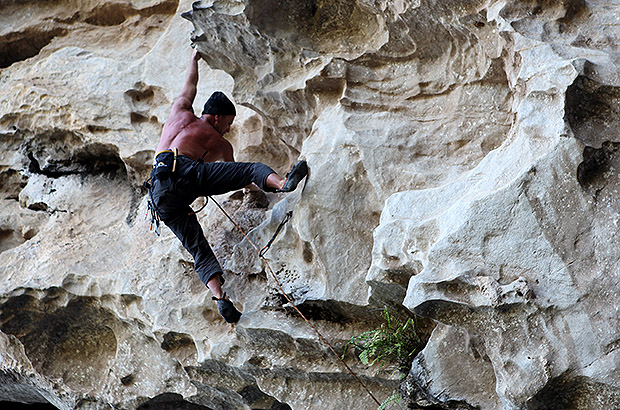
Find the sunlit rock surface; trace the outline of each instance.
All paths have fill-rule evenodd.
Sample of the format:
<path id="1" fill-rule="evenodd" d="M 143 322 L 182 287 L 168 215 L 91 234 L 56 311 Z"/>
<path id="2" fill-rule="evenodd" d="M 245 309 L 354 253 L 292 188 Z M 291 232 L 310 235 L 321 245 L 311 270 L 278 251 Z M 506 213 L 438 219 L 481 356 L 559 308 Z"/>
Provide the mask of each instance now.
<path id="1" fill-rule="evenodd" d="M 620 407 L 618 295 L 619 146 L 620 78 L 617 71 L 620 4 L 573 0 L 541 1 L 402 0 L 246 1 L 11 1 L 0 4 L 0 379 L 0 401 L 51 403 L 60 409 L 157 408 L 228 409 L 372 409 L 378 406 L 281 296 L 275 281 L 252 247 L 211 200 L 198 216 L 226 274 L 226 290 L 245 315 L 233 329 L 222 321 L 210 294 L 193 272 L 192 260 L 166 226 L 158 238 L 149 231 L 143 182 L 148 176 L 161 129 L 182 86 L 193 44 L 202 54 L 196 113 L 213 90 L 223 90 L 238 104 L 238 115 L 229 136 L 239 160 L 265 162 L 284 175 L 300 156 L 308 161 L 311 175 L 294 194 L 230 194 L 215 198 L 260 248 L 265 245 L 288 210 L 294 215 L 265 255 L 283 288 L 340 353 L 349 337 L 378 326 L 381 306 L 403 307 L 434 320 L 436 327 L 400 388 L 407 405 L 459 409 L 596 409 Z M 365 368 L 349 353 L 346 360 L 381 401 L 399 386 L 397 375 Z"/>

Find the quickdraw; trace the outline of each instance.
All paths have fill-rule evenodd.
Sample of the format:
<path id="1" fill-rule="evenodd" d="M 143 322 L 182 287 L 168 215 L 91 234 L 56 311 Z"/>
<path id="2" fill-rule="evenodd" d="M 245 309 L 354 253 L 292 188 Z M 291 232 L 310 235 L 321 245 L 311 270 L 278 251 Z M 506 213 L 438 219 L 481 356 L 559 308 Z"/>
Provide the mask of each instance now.
<path id="1" fill-rule="evenodd" d="M 284 226 L 290 219 L 292 216 L 292 211 L 288 211 L 285 215 L 279 226 L 277 228 L 274 234 L 267 244 L 263 247 L 259 253 L 259 256 L 262 258 L 269 249 L 281 230 Z"/>
<path id="2" fill-rule="evenodd" d="M 145 213 L 145 221 L 150 217 L 150 224 L 149 231 L 153 231 L 156 236 L 160 237 L 160 219 L 158 214 L 155 208 L 150 199 L 147 202 L 147 209 Z"/>

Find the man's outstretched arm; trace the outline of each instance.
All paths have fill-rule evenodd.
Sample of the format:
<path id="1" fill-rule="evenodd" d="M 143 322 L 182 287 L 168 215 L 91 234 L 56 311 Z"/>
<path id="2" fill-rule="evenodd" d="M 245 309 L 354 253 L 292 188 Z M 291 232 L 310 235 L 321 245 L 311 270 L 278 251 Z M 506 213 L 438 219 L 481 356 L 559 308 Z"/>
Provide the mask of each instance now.
<path id="1" fill-rule="evenodd" d="M 197 50 L 194 50 L 192 54 L 186 76 L 185 84 L 181 93 L 173 105 L 172 112 L 180 110 L 186 111 L 188 110 L 193 113 L 192 105 L 197 93 L 198 73 L 198 61 L 201 57 Z"/>

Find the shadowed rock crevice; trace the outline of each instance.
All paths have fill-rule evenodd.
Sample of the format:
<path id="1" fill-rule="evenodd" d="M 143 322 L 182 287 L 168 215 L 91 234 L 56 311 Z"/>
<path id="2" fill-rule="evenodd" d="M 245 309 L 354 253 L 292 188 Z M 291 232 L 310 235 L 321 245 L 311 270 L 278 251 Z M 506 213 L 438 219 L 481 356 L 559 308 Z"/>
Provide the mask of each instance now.
<path id="1" fill-rule="evenodd" d="M 509 4 L 503 7 L 500 13 L 502 17 L 508 20 L 516 20 L 536 18 L 547 18 L 556 16 L 561 13 L 561 17 L 557 20 L 561 23 L 566 24 L 574 23 L 578 19 L 586 14 L 588 8 L 585 0 L 554 0 L 550 1 L 540 0 L 522 0 Z"/>
<path id="2" fill-rule="evenodd" d="M 132 7 L 130 3 L 105 3 L 97 6 L 89 11 L 83 13 L 82 20 L 89 24 L 100 26 L 113 26 L 122 24 L 128 18 L 135 15 L 139 15 L 144 18 L 156 14 L 169 15 L 174 13 L 178 5 L 178 1 L 168 0 L 163 0 L 162 2 L 146 8 L 138 9 Z"/>
<path id="3" fill-rule="evenodd" d="M 14 410 L 57 410 L 57 407 L 53 405 L 48 402 L 42 403 L 37 402 L 36 404 L 31 403 L 27 404 L 19 402 L 7 401 L 0 401 L 0 408 Z"/>
<path id="4" fill-rule="evenodd" d="M 212 407 L 208 407 L 190 402 L 191 401 L 184 400 L 180 394 L 170 393 L 164 393 L 153 398 L 140 405 L 136 410 L 216 410 Z"/>
<path id="5" fill-rule="evenodd" d="M 597 382 L 586 376 L 573 375 L 566 373 L 549 381 L 549 383 L 531 399 L 527 403 L 527 410 L 537 410 L 541 409 L 550 410 L 576 410 L 591 409 L 594 403 L 599 403 L 601 408 L 620 408 L 620 389 L 612 386 Z"/>
<path id="6" fill-rule="evenodd" d="M 159 16 L 162 20 L 174 14 L 178 6 L 178 1 L 170 0 L 161 1 L 143 8 L 133 8 L 129 2 L 101 2 L 94 4 L 98 2 L 71 2 L 67 4 L 67 10 L 63 10 L 62 2 L 56 1 L 35 2 L 15 1 L 5 1 L 0 4 L 0 13 L 5 16 L 14 16 L 14 22 L 19 29 L 0 36 L 0 68 L 6 68 L 17 62 L 22 61 L 37 55 L 56 38 L 63 37 L 71 38 L 72 32 L 81 29 L 86 25 L 105 27 L 117 26 L 121 25 L 134 16 L 144 19 L 153 16 Z"/>
<path id="7" fill-rule="evenodd" d="M 55 130 L 48 133 L 40 135 L 26 143 L 23 148 L 24 156 L 28 158 L 27 168 L 31 173 L 44 175 L 51 178 L 57 178 L 69 175 L 102 175 L 112 179 L 119 177 L 124 180 L 127 176 L 126 166 L 119 155 L 118 146 L 97 142 L 84 145 L 81 141 L 81 137 L 72 133 L 59 130 Z"/>
<path id="8" fill-rule="evenodd" d="M 17 33 L 10 33 L 0 37 L 0 68 L 6 68 L 17 62 L 25 60 L 31 57 L 35 56 L 57 36 L 63 36 L 67 34 L 68 30 L 59 27 L 46 31 L 34 28 Z"/>
<path id="9" fill-rule="evenodd" d="M 197 349 L 193 338 L 188 334 L 173 332 L 167 332 L 164 336 L 160 346 L 164 350 L 173 356 L 182 363 L 195 360 L 197 355 Z"/>
<path id="10" fill-rule="evenodd" d="M 16 247 L 33 238 L 39 231 L 33 227 L 17 226 L 10 226 L 0 223 L 0 253 Z"/>
<path id="11" fill-rule="evenodd" d="M 373 326 L 379 324 L 381 320 L 381 312 L 376 310 L 343 302 L 331 300 L 306 300 L 297 306 L 302 313 L 310 320 L 315 321 L 326 321 L 331 323 L 344 325 L 354 323 Z M 292 307 L 288 307 L 287 312 L 292 315 L 299 316 Z"/>
<path id="12" fill-rule="evenodd" d="M 107 363 L 116 356 L 117 340 L 112 328 L 116 323 L 115 315 L 101 307 L 94 298 L 78 297 L 66 302 L 67 293 L 59 289 L 50 289 L 45 296 L 40 299 L 33 294 L 26 293 L 5 300 L 0 306 L 0 328 L 5 333 L 14 335 L 22 342 L 28 357 L 35 367 L 41 374 L 60 379 L 73 388 L 80 390 L 96 389 L 107 375 Z"/>

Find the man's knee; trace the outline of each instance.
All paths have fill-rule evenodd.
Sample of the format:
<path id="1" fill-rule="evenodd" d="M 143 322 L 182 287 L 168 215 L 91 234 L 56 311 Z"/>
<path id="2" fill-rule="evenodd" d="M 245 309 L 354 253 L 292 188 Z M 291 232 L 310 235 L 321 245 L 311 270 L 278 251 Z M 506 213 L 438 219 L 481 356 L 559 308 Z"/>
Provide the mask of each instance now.
<path id="1" fill-rule="evenodd" d="M 225 280 L 221 271 L 212 271 L 214 272 L 204 273 L 199 273 L 199 276 L 201 280 L 205 285 L 205 286 L 209 287 L 209 283 L 213 280 L 219 280 L 219 284 L 222 285 L 224 284 Z"/>
<path id="2" fill-rule="evenodd" d="M 264 191 L 270 192 L 273 190 L 267 186 L 267 180 L 268 176 L 275 172 L 273 169 L 262 163 L 258 162 L 253 164 L 253 168 L 252 177 L 254 183 L 260 187 Z"/>

